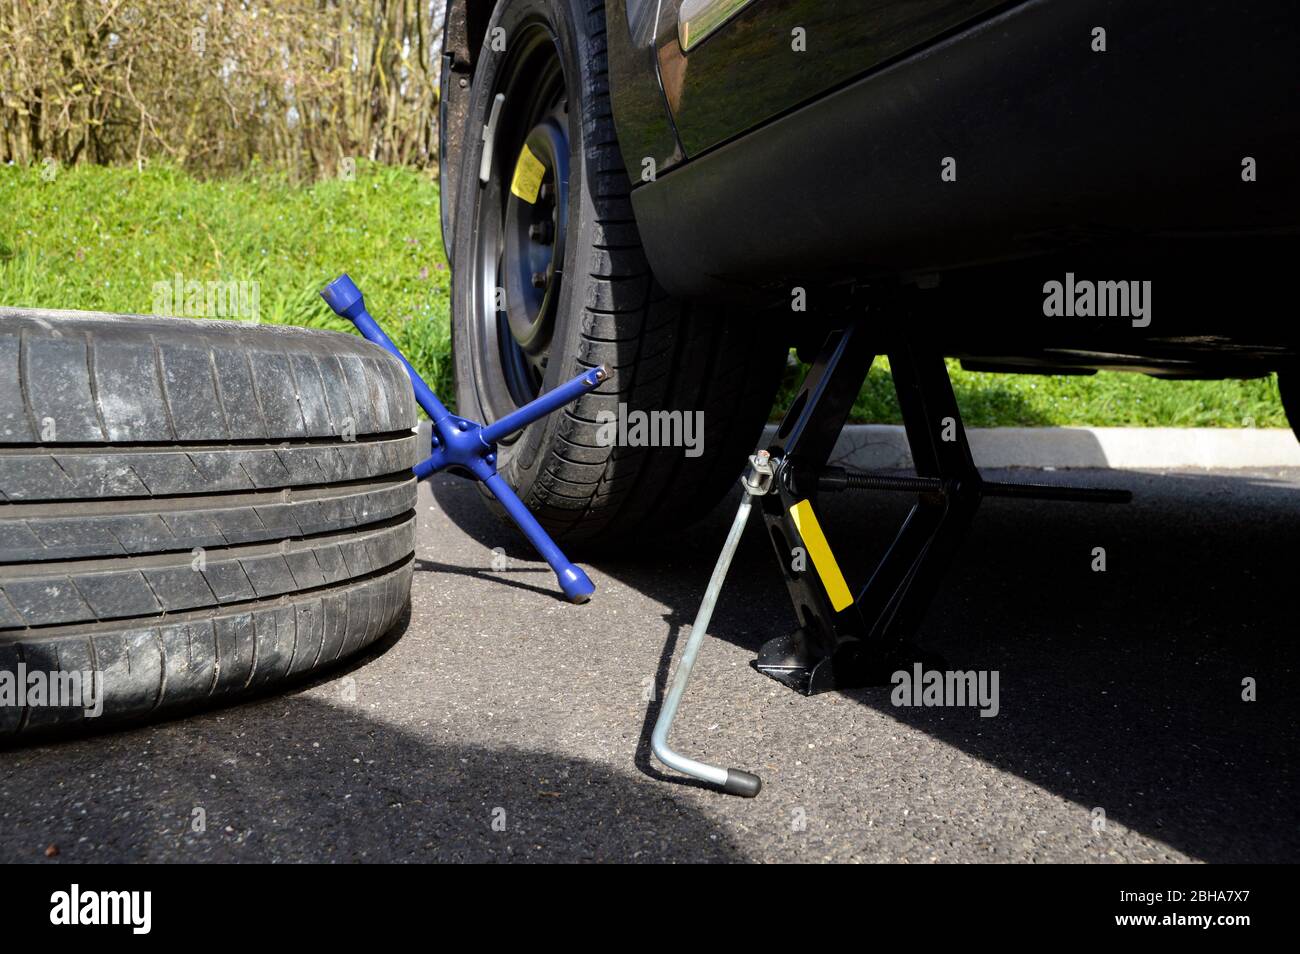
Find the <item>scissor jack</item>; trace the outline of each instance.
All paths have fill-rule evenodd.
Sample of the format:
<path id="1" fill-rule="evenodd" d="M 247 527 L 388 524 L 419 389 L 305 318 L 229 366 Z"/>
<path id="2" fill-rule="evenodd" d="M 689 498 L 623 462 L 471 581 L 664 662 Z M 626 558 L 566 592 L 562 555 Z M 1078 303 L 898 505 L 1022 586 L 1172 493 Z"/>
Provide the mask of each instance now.
<path id="1" fill-rule="evenodd" d="M 726 573 L 756 497 L 793 604 L 798 628 L 764 643 L 755 662 L 755 669 L 808 695 L 839 688 L 888 684 L 892 673 L 927 657 L 914 641 L 924 615 L 984 496 L 1104 503 L 1130 502 L 1130 491 L 985 481 L 975 465 L 942 355 L 919 349 L 914 340 L 898 340 L 885 345 L 917 476 L 874 474 L 827 466 L 835 444 L 878 351 L 860 324 L 831 331 L 768 448 L 751 457 L 740 508 L 718 561 L 652 737 L 652 751 L 666 765 L 740 795 L 754 796 L 762 783 L 750 773 L 713 767 L 681 756 L 668 747 L 667 738 Z M 918 499 L 867 583 L 855 594 L 848 585 L 815 514 L 818 495 L 848 490 L 873 490 L 915 493 Z"/>
<path id="2" fill-rule="evenodd" d="M 431 455 L 412 469 L 420 481 L 444 469 L 482 482 L 556 574 L 560 588 L 570 602 L 585 603 L 596 589 L 584 571 L 569 561 L 497 470 L 497 442 L 589 392 L 608 378 L 606 367 L 596 367 L 552 389 L 493 423 L 483 425 L 450 412 L 367 311 L 362 294 L 347 274 L 340 275 L 320 293 L 333 312 L 352 322 L 362 336 L 386 349 L 401 361 L 411 381 L 415 398 L 431 420 Z"/>

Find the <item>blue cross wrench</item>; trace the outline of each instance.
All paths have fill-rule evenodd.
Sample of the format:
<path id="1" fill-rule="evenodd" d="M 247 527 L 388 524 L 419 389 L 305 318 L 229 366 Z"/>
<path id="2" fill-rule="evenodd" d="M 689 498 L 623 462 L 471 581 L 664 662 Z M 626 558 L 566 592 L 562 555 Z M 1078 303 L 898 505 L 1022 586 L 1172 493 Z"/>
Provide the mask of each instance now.
<path id="1" fill-rule="evenodd" d="M 585 603 L 596 588 L 584 571 L 569 561 L 505 480 L 496 472 L 497 442 L 589 392 L 609 377 L 605 366 L 593 368 L 542 395 L 495 422 L 485 426 L 450 413 L 367 311 L 360 291 L 346 273 L 331 282 L 320 294 L 335 313 L 351 322 L 365 338 L 387 350 L 402 362 L 412 382 L 415 397 L 432 422 L 432 455 L 412 469 L 420 481 L 448 467 L 457 467 L 483 482 L 555 573 L 562 591 L 571 603 Z"/>

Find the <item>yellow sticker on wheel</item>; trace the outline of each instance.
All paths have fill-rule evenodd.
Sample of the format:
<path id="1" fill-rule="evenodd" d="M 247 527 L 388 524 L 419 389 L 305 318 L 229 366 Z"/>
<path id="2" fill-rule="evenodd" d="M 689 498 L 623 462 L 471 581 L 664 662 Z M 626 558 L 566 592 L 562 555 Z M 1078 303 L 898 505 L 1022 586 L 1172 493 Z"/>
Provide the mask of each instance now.
<path id="1" fill-rule="evenodd" d="M 511 193 L 529 204 L 535 204 L 546 168 L 525 143 L 517 161 L 511 184 Z"/>
<path id="2" fill-rule="evenodd" d="M 804 499 L 791 507 L 789 512 L 817 572 L 836 612 L 840 611 L 855 602 L 809 501 Z"/>

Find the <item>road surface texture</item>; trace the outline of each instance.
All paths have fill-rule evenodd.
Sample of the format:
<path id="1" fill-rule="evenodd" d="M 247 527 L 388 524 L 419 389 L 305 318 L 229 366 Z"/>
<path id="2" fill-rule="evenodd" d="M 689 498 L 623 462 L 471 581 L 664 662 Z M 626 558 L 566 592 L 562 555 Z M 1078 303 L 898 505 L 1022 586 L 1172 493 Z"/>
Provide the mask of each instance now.
<path id="1" fill-rule="evenodd" d="M 558 599 L 552 575 L 479 501 L 474 486 L 442 474 L 423 490 L 411 621 L 365 658 L 297 691 L 183 719 L 80 740 L 0 752 L 0 861 L 436 861 L 468 860 L 696 861 L 1300 861 L 1300 808 L 1296 780 L 1300 470 L 1253 472 L 990 472 L 988 476 L 1124 485 L 1137 497 L 1129 507 L 987 500 L 924 626 L 924 641 L 954 668 L 998 671 L 1000 712 L 984 719 L 975 708 L 895 708 L 888 687 L 802 697 L 750 669 L 756 647 L 792 620 L 772 553 L 756 516 L 739 551 L 672 740 L 686 754 L 759 772 L 766 784 L 758 799 L 741 801 L 668 776 L 649 762 L 647 738 L 674 652 L 679 652 L 737 501 L 730 499 L 693 533 L 587 563 L 599 589 L 593 603 L 577 608 Z M 907 502 L 898 495 L 854 494 L 832 498 L 821 518 L 853 582 L 891 538 Z M 1257 702 L 1242 701 L 1246 678 L 1257 680 Z M 1106 549 L 1106 572 L 1093 571 L 1094 547 Z"/>

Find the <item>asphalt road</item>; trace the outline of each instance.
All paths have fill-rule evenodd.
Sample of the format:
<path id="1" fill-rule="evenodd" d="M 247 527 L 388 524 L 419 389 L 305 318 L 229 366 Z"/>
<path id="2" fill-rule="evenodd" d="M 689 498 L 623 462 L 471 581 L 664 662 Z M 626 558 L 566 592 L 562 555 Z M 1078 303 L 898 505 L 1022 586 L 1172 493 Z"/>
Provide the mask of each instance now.
<path id="1" fill-rule="evenodd" d="M 733 567 L 673 738 L 682 752 L 761 773 L 766 787 L 756 800 L 735 799 L 665 776 L 649 763 L 646 739 L 670 660 L 692 618 L 736 502 L 730 500 L 693 534 L 588 564 L 600 591 L 588 606 L 573 607 L 556 598 L 552 577 L 478 501 L 473 487 L 446 476 L 423 489 L 412 619 L 371 655 L 311 686 L 237 707 L 74 742 L 0 752 L 0 861 L 56 861 L 758 860 L 839 861 L 1300 861 L 1300 797 L 1297 792 L 1297 542 L 1300 538 L 1300 471 L 1157 474 L 1073 471 L 1033 476 L 1133 488 L 1137 500 L 1127 508 L 988 500 L 924 626 L 924 642 L 957 668 L 1000 672 L 1000 712 L 984 719 L 973 709 L 894 707 L 887 687 L 803 698 L 749 668 L 756 646 L 792 622 L 770 549 L 754 521 Z M 860 558 L 838 547 L 851 581 L 891 537 L 906 504 L 900 498 L 844 494 L 822 515 L 834 541 L 860 540 Z M 1257 679 L 1257 702 L 1241 700 L 1245 677 Z M 1096 545 L 1107 551 L 1107 571 L 1090 569 Z"/>

